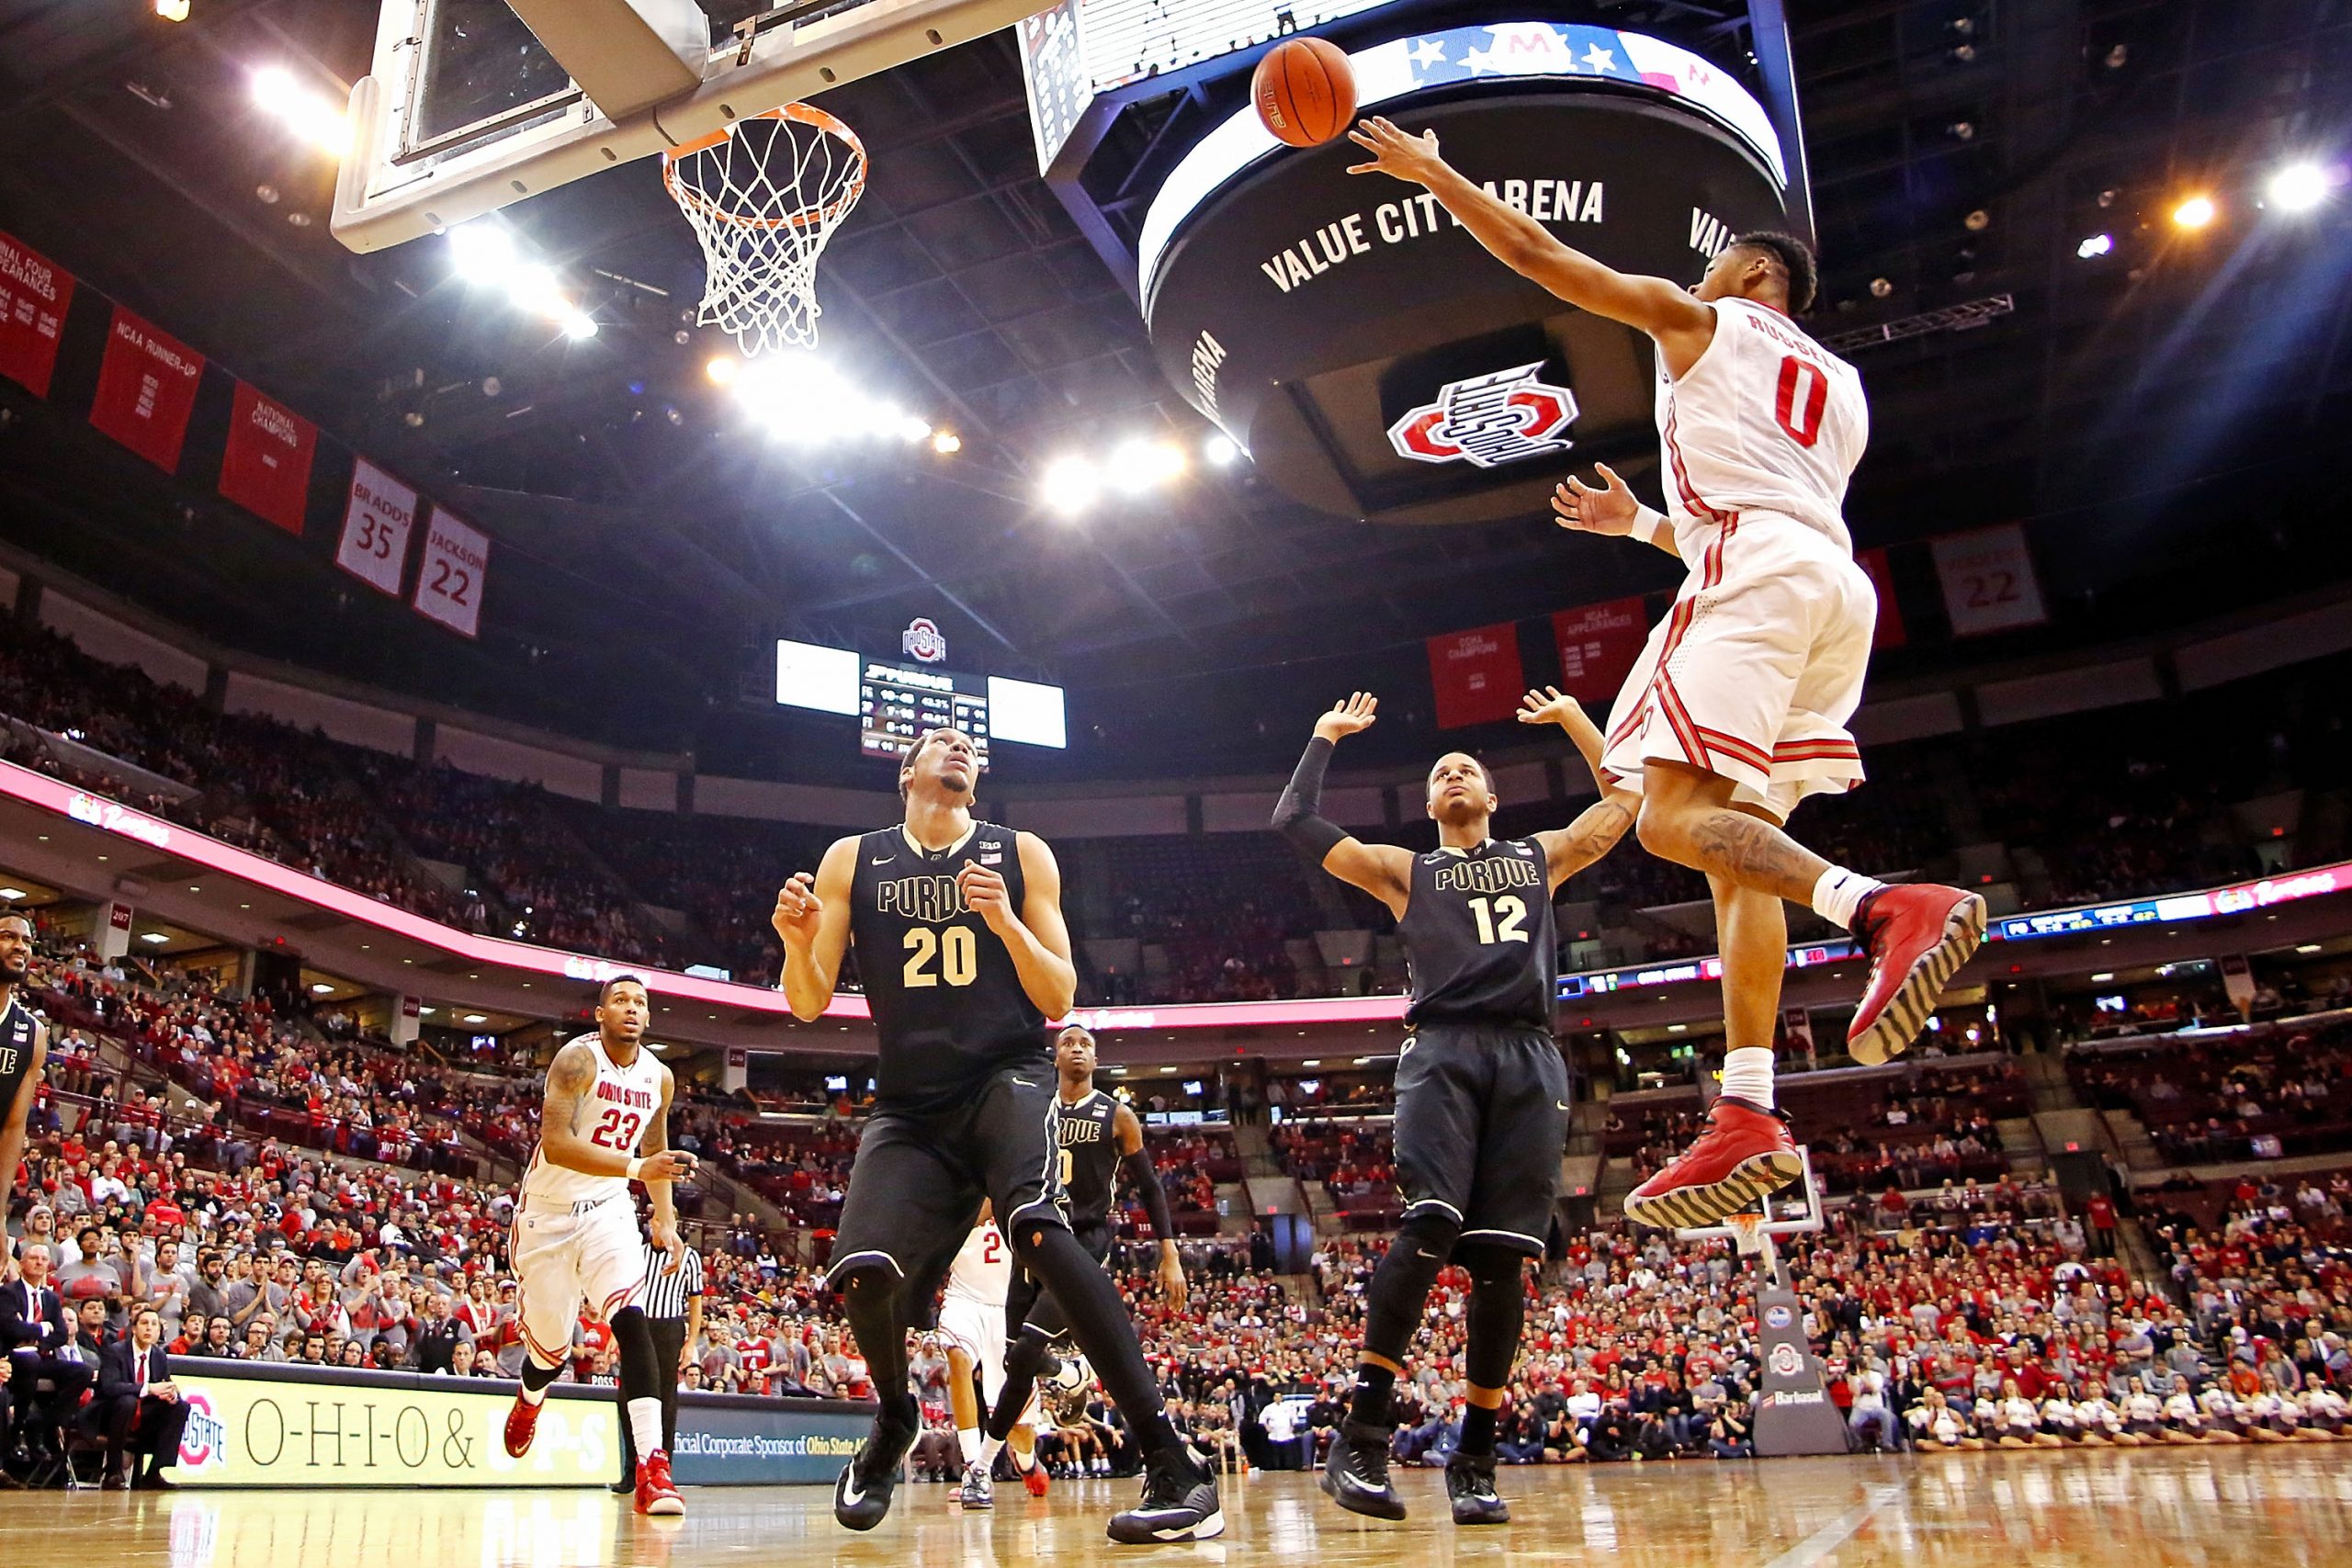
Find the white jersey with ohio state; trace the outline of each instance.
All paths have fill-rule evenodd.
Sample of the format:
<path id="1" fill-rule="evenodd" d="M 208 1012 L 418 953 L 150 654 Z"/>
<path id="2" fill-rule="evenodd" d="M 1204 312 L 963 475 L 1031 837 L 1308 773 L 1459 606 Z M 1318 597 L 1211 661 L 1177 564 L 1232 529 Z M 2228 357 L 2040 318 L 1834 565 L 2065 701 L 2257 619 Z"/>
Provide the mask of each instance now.
<path id="1" fill-rule="evenodd" d="M 982 1224 L 970 1231 L 956 1256 L 946 1282 L 946 1293 L 1002 1310 L 1012 1287 L 1012 1251 L 994 1224 Z"/>
<path id="2" fill-rule="evenodd" d="M 1661 372 L 1656 412 L 1663 446 L 1664 483 L 1678 536 L 1685 527 L 1711 527 L 1726 516 L 1751 511 L 1786 515 L 1823 533 L 1850 555 L 1852 540 L 1842 517 L 1842 498 L 1868 440 L 1868 406 L 1858 371 L 1816 343 L 1781 311 L 1743 298 L 1710 301 L 1718 317 L 1713 339 L 1693 366 L 1678 380 Z"/>
<path id="3" fill-rule="evenodd" d="M 642 1135 L 661 1107 L 662 1066 L 658 1058 L 641 1042 L 634 1059 L 626 1066 L 615 1064 L 605 1053 L 600 1034 L 589 1034 L 572 1043 L 586 1044 L 596 1065 L 596 1078 L 577 1102 L 571 1131 L 600 1148 L 630 1156 L 637 1155 Z M 627 1178 L 596 1176 L 556 1166 L 546 1159 L 543 1145 L 535 1150 L 521 1188 L 527 1207 L 565 1206 L 627 1193 Z"/>

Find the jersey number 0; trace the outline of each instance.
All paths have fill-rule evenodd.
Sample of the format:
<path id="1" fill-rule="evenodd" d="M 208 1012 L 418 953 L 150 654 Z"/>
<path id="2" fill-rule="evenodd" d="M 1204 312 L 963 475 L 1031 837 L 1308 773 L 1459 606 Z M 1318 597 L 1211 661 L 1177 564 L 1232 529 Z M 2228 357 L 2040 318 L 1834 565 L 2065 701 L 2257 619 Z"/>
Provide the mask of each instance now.
<path id="1" fill-rule="evenodd" d="M 907 930 L 903 942 L 908 953 L 902 971 L 903 984 L 910 988 L 934 987 L 943 979 L 951 987 L 969 987 L 978 976 L 977 938 L 968 927 L 952 926 L 938 930 L 919 925 Z M 934 958 L 938 962 L 935 974 L 933 968 Z"/>

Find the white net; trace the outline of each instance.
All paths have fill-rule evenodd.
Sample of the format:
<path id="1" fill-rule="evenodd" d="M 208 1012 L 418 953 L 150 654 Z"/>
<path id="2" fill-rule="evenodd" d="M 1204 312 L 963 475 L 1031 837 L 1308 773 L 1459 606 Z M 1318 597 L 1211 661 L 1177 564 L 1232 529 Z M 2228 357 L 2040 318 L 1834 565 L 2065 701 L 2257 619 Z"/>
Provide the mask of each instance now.
<path id="1" fill-rule="evenodd" d="M 1730 1215 L 1727 1222 L 1734 1234 L 1734 1239 L 1737 1252 L 1744 1255 L 1760 1254 L 1765 1251 L 1770 1238 L 1764 1228 L 1765 1217 L 1761 1213 L 1745 1212 Z"/>
<path id="2" fill-rule="evenodd" d="M 831 235 L 858 201 L 866 181 L 866 159 L 861 141 L 848 127 L 825 110 L 797 103 L 735 122 L 718 134 L 664 154 L 664 184 L 694 229 L 706 258 L 707 284 L 697 320 L 730 333 L 748 357 L 768 349 L 815 346 L 820 309 L 815 291 L 816 265 Z"/>

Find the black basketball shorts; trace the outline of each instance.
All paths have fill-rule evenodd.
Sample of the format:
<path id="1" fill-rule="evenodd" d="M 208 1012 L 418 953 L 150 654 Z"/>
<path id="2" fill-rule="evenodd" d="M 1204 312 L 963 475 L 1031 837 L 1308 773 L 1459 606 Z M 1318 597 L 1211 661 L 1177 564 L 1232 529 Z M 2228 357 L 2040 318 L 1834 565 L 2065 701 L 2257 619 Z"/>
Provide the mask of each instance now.
<path id="1" fill-rule="evenodd" d="M 1017 1336 L 1024 1325 L 1035 1327 L 1056 1343 L 1069 1342 L 1069 1323 L 1059 1303 L 1026 1269 L 1017 1269 L 1007 1298 L 1008 1337 Z M 1074 1233 L 1082 1248 L 1100 1265 L 1106 1263 L 1114 1240 L 1107 1221 L 1103 1224 L 1080 1225 Z"/>
<path id="2" fill-rule="evenodd" d="M 1052 1063 L 1042 1060 L 998 1069 L 978 1082 L 968 1100 L 932 1113 L 879 1111 L 867 1122 L 860 1139 L 825 1280 L 837 1289 L 844 1273 L 858 1266 L 886 1266 L 902 1281 L 936 1292 L 986 1197 L 1009 1239 L 1016 1224 L 1047 1224 L 1067 1229 L 1063 1190 L 1058 1180 L 1058 1109 Z"/>
<path id="3" fill-rule="evenodd" d="M 1570 1118 L 1568 1075 L 1551 1035 L 1542 1030 L 1434 1021 L 1417 1028 L 1405 1042 L 1396 1074 L 1395 1155 L 1397 1182 L 1408 1213 L 1434 1207 L 1461 1224 L 1461 1237 L 1540 1256 L 1552 1217 Z"/>

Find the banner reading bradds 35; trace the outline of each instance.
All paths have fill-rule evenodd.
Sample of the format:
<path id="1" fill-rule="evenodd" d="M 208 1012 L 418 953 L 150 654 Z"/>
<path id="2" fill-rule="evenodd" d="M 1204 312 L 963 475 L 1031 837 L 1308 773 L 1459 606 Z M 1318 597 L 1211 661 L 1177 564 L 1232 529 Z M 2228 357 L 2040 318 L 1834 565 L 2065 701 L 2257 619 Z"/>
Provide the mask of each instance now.
<path id="1" fill-rule="evenodd" d="M 1421 186 L 1344 171 L 1363 154 L 1345 141 L 1308 151 L 1281 150 L 1247 110 L 1203 139 L 1178 164 L 1148 213 L 1140 252 L 1145 317 L 1162 367 L 1185 398 L 1250 451 L 1258 470 L 1296 499 L 1332 513 L 1394 522 L 1460 522 L 1540 512 L 1551 487 L 1568 468 L 1653 449 L 1654 369 L 1646 342 L 1630 329 L 1575 310 L 1489 256 Z M 1447 161 L 1570 244 L 1618 268 L 1693 282 L 1735 232 L 1787 223 L 1780 158 L 1762 109 L 1726 73 L 1670 44 L 1610 28 L 1529 22 L 1414 35 L 1352 54 L 1363 105 L 1413 131 L 1435 129 Z M 1476 402 L 1476 431 L 1450 430 L 1451 411 L 1474 406 L 1459 389 L 1507 374 L 1521 395 Z"/>

